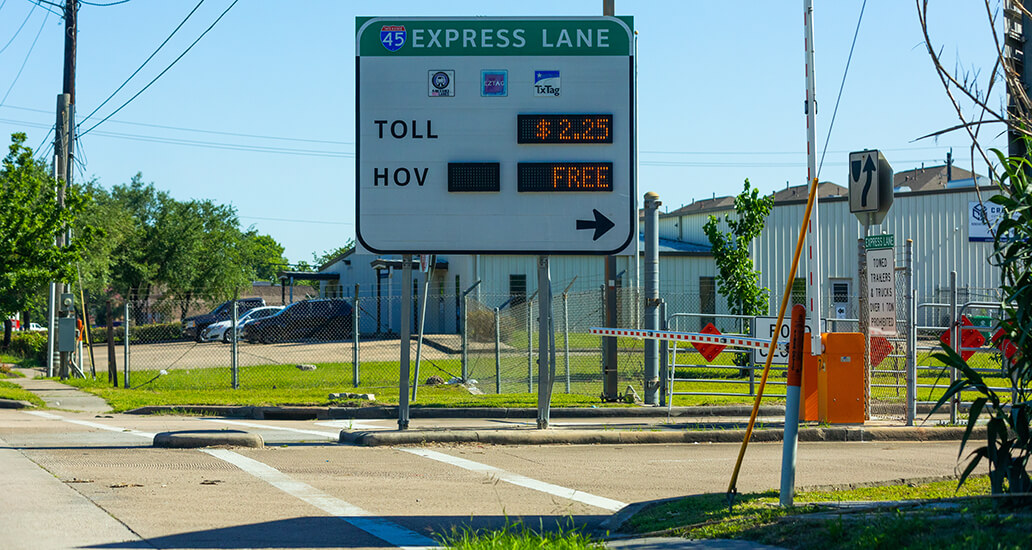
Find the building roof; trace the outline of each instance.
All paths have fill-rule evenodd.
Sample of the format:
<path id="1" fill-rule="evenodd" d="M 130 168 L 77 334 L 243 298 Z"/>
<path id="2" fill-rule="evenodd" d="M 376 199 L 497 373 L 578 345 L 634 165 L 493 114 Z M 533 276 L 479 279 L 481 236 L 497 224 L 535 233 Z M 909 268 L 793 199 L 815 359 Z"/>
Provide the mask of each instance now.
<path id="1" fill-rule="evenodd" d="M 711 246 L 708 244 L 685 242 L 675 240 L 659 238 L 659 254 L 665 256 L 692 256 L 696 255 L 705 256 L 712 256 Z M 640 254 L 643 255 L 645 246 L 644 239 L 644 234 L 639 234 Z"/>
<path id="2" fill-rule="evenodd" d="M 929 191 L 947 189 L 947 165 L 939 165 L 902 171 L 894 173 L 893 182 L 893 188 L 909 187 L 911 191 Z M 972 172 L 953 165 L 951 172 L 951 181 L 966 179 L 970 180 L 973 176 Z"/>
<path id="3" fill-rule="evenodd" d="M 683 206 L 673 211 L 661 215 L 662 217 L 686 215 L 687 214 L 726 211 L 734 208 L 735 196 L 724 196 L 695 201 L 691 204 Z M 806 201 L 808 197 L 808 187 L 804 185 L 798 185 L 775 191 L 773 195 L 775 204 L 799 201 Z M 830 182 L 821 182 L 818 188 L 819 198 L 826 198 L 846 195 L 848 190 L 844 187 Z"/>

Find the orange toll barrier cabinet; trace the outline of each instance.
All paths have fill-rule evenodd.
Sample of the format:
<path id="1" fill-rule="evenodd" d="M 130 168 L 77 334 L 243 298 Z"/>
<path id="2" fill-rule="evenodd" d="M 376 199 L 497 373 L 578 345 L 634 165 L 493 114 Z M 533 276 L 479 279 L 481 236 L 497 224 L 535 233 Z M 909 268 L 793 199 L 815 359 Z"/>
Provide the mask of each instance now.
<path id="1" fill-rule="evenodd" d="M 864 351 L 865 347 L 863 333 L 826 333 L 821 335 L 824 346 L 823 360 L 817 372 L 818 402 L 818 419 L 833 424 L 865 423 L 865 413 Z"/>

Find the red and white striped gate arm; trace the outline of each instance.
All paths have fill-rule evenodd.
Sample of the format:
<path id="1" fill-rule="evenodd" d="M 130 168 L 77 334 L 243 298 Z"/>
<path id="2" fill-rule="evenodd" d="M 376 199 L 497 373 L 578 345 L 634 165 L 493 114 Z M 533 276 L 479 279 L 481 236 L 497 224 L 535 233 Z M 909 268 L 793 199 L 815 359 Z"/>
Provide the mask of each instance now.
<path id="1" fill-rule="evenodd" d="M 591 334 L 605 336 L 618 336 L 642 339 L 651 339 L 722 345 L 756 349 L 770 349 L 771 341 L 758 338 L 718 335 L 703 333 L 676 332 L 639 329 L 592 328 L 588 329 Z M 787 351 L 787 342 L 778 342 L 777 349 L 783 351 Z"/>

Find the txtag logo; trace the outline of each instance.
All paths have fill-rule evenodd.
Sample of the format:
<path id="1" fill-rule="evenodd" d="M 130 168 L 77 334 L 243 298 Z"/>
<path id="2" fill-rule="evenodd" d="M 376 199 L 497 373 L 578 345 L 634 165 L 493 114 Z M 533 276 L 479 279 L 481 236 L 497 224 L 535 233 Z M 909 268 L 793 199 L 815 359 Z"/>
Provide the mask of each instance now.
<path id="1" fill-rule="evenodd" d="M 561 90 L 560 71 L 556 70 L 537 70 L 534 74 L 534 96 L 560 96 Z"/>
<path id="2" fill-rule="evenodd" d="M 383 45 L 388 51 L 395 52 L 399 50 L 405 43 L 407 34 L 404 25 L 383 25 L 380 31 L 380 40 Z"/>

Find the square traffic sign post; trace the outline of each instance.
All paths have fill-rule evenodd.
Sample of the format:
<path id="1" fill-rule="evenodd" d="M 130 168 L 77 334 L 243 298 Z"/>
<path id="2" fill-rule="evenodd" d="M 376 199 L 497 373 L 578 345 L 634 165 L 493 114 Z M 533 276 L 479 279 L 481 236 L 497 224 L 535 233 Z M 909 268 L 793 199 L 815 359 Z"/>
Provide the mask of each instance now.
<path id="1" fill-rule="evenodd" d="M 875 149 L 850 153 L 848 181 L 850 212 L 855 214 L 862 224 L 866 226 L 881 223 L 893 203 L 893 170 L 881 152 Z"/>
<path id="2" fill-rule="evenodd" d="M 551 18 L 358 18 L 356 54 L 356 236 L 363 247 L 378 253 L 614 254 L 624 250 L 633 240 L 637 221 L 634 173 L 634 43 L 631 17 Z"/>

